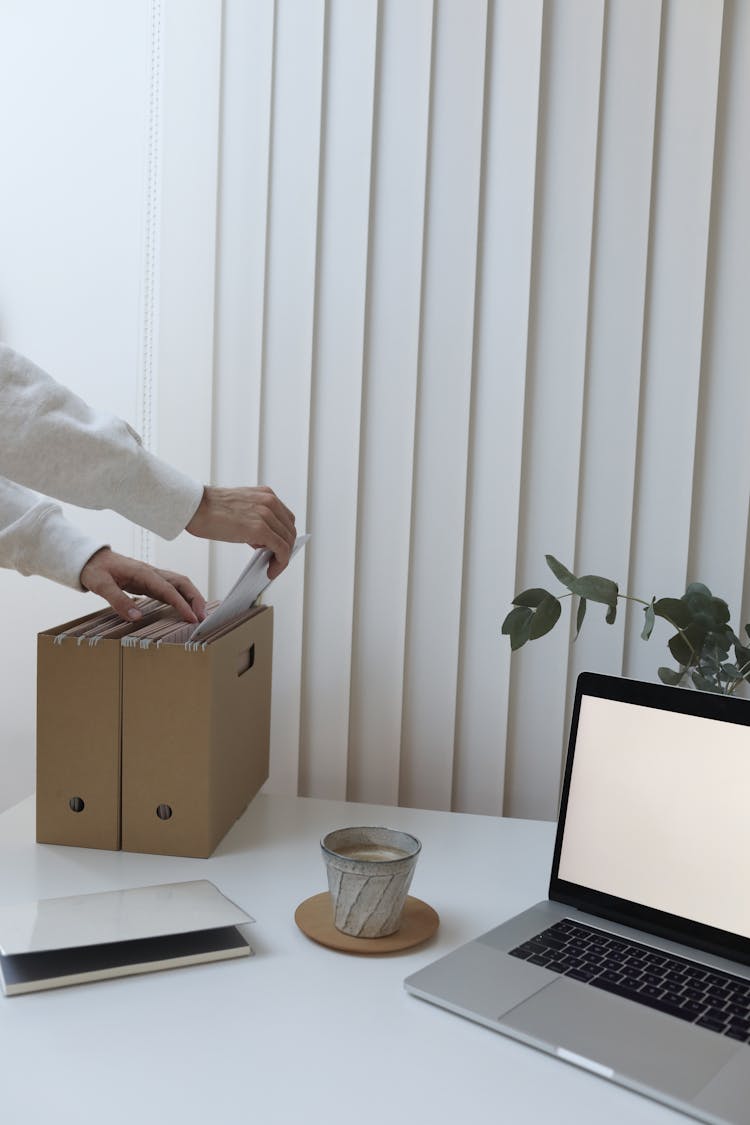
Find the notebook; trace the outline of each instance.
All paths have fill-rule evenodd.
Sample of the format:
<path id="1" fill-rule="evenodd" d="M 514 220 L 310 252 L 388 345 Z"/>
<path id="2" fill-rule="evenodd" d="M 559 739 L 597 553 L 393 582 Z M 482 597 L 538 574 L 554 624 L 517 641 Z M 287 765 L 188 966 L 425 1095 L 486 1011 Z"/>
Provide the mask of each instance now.
<path id="1" fill-rule="evenodd" d="M 238 926 L 255 921 L 207 880 L 199 880 L 21 903 L 0 910 L 0 981 L 6 996 L 216 960 L 247 956 L 253 951 Z"/>
<path id="2" fill-rule="evenodd" d="M 409 992 L 578 1066 L 707 1121 L 737 1124 L 750 1121 L 750 701 L 584 672 L 577 682 L 548 898 L 408 977 L 404 985 Z"/>

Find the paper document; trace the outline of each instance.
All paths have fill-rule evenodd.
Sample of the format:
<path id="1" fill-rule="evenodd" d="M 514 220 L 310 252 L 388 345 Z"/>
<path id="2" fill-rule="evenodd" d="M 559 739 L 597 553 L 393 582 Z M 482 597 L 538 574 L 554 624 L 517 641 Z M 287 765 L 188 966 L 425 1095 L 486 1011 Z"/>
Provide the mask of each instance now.
<path id="1" fill-rule="evenodd" d="M 274 553 L 267 549 L 259 549 L 254 554 L 234 585 L 220 605 L 195 628 L 190 637 L 191 642 L 197 641 L 210 634 L 214 634 L 216 630 L 236 620 L 250 609 L 260 595 L 271 582 L 267 575 L 267 571 Z M 290 562 L 310 538 L 310 534 L 300 534 L 297 538 L 291 553 Z"/>

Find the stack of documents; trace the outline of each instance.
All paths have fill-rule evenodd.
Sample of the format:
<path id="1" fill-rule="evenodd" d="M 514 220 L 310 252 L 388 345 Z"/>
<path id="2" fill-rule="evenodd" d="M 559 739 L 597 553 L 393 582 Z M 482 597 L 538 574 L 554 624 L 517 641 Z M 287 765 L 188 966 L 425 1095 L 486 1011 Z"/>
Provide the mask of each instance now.
<path id="1" fill-rule="evenodd" d="M 70 638 L 75 638 L 77 643 L 94 646 L 104 639 L 120 639 L 122 646 L 147 648 L 151 645 L 182 644 L 189 651 L 205 650 L 206 646 L 225 634 L 227 630 L 240 622 L 252 610 L 261 594 L 272 583 L 266 572 L 273 556 L 269 550 L 256 550 L 224 600 L 207 603 L 207 617 L 196 626 L 185 622 L 173 607 L 151 598 L 135 600 L 143 616 L 137 623 L 124 621 L 113 609 L 106 609 L 66 628 L 55 635 L 54 644 L 60 645 Z M 309 533 L 297 537 L 291 556 L 293 558 L 309 539 Z"/>
<path id="2" fill-rule="evenodd" d="M 257 550 L 221 604 L 194 629 L 190 638 L 191 643 L 205 640 L 227 625 L 237 621 L 254 605 L 260 595 L 271 582 L 266 572 L 274 555 L 268 550 Z M 297 538 L 290 557 L 293 558 L 309 539 L 309 534 L 301 534 Z"/>

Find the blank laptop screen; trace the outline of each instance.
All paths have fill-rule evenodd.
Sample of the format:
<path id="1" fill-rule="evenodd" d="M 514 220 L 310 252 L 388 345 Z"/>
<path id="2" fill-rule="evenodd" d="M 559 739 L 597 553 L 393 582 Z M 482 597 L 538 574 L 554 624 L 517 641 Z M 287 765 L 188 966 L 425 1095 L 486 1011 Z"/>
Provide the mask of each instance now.
<path id="1" fill-rule="evenodd" d="M 560 879 L 750 939 L 750 888 L 747 877 L 750 848 L 750 727 L 709 718 L 614 700 L 582 695 L 558 873 Z"/>

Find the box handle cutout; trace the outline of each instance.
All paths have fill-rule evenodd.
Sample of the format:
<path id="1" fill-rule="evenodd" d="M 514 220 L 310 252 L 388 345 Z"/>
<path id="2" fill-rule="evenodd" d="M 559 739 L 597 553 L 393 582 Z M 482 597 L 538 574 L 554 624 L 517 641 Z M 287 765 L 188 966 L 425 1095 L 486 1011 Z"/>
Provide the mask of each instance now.
<path id="1" fill-rule="evenodd" d="M 80 796 L 75 796 L 70 798 L 68 803 L 71 810 L 76 813 L 83 811 L 85 807 L 85 803 Z"/>
<path id="2" fill-rule="evenodd" d="M 156 813 L 159 818 L 163 820 L 168 820 L 172 815 L 172 808 L 168 804 L 162 803 L 156 808 Z"/>
<path id="3" fill-rule="evenodd" d="M 255 658 L 255 646 L 253 642 L 248 650 L 240 653 L 238 657 L 237 670 L 237 676 L 240 677 L 253 667 Z"/>

